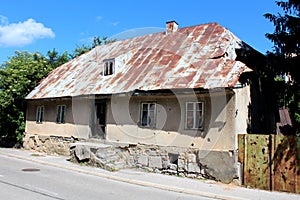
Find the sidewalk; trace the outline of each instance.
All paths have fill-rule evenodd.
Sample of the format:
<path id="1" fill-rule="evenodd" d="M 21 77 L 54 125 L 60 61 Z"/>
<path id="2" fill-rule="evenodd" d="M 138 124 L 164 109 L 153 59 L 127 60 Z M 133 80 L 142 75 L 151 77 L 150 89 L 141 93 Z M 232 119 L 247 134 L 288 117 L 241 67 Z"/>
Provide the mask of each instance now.
<path id="1" fill-rule="evenodd" d="M 232 200 L 237 199 L 251 199 L 256 200 L 261 199 L 284 200 L 288 199 L 291 200 L 300 200 L 300 195 L 280 192 L 271 192 L 262 190 L 252 189 L 231 185 L 224 184 L 209 180 L 198 180 L 160 174 L 146 172 L 133 169 L 127 169 L 116 172 L 111 172 L 98 168 L 78 165 L 67 161 L 68 157 L 60 156 L 51 156 L 40 153 L 15 149 L 0 148 L 0 154 L 19 159 L 31 161 L 42 164 L 65 169 L 107 178 L 114 180 L 143 186 L 184 193 L 220 199 L 228 199 Z"/>

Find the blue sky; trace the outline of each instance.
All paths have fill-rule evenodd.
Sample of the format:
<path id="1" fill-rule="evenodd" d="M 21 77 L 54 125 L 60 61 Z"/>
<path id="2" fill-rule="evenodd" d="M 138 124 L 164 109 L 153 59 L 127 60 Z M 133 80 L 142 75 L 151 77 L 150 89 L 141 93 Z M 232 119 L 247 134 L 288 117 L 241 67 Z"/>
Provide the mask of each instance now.
<path id="1" fill-rule="evenodd" d="M 262 53 L 272 49 L 273 44 L 265 38 L 265 33 L 272 33 L 274 29 L 273 25 L 262 16 L 266 13 L 276 13 L 281 11 L 273 0 L 231 0 L 227 1 L 215 0 L 183 0 L 179 1 L 175 0 L 151 0 L 145 1 L 139 0 L 130 0 L 124 1 L 108 0 L 104 1 L 96 0 L 84 0 L 86 1 L 72 0 L 0 0 L 0 64 L 8 60 L 8 57 L 13 56 L 15 51 L 20 51 L 39 52 L 45 55 L 48 50 L 56 49 L 60 53 L 67 51 L 70 53 L 78 46 L 85 44 L 90 45 L 94 36 L 103 36 L 114 37 L 117 35 L 129 35 L 133 36 L 138 33 L 146 33 L 164 31 L 166 21 L 176 20 L 180 27 L 184 27 L 212 22 L 216 22 L 228 29 L 241 39 Z"/>

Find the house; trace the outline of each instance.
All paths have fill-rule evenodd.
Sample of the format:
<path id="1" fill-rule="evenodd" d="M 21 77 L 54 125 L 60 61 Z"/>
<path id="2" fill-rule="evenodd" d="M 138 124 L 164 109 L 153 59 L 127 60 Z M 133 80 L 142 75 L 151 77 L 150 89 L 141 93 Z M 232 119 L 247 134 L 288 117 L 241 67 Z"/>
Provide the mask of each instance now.
<path id="1" fill-rule="evenodd" d="M 230 182 L 238 173 L 236 160 L 237 142 L 237 134 L 245 133 L 254 128 L 253 123 L 256 119 L 252 113 L 258 103 L 250 92 L 254 90 L 251 85 L 255 80 L 249 81 L 254 74 L 253 69 L 262 63 L 260 59 L 262 55 L 239 39 L 227 29 L 215 23 L 179 28 L 175 21 L 166 22 L 166 31 L 124 40 L 96 47 L 90 51 L 53 70 L 27 97 L 26 132 L 24 143 L 25 148 L 43 151 L 54 151 L 69 154 L 68 144 L 77 140 L 125 145 L 129 148 L 136 148 L 131 156 L 131 161 L 137 164 L 158 169 L 170 169 L 171 164 L 176 164 L 175 171 L 192 174 L 205 174 L 201 168 L 205 167 L 207 174 L 225 182 Z M 259 91 L 254 93 L 259 96 Z M 137 146 L 143 150 L 137 150 Z"/>

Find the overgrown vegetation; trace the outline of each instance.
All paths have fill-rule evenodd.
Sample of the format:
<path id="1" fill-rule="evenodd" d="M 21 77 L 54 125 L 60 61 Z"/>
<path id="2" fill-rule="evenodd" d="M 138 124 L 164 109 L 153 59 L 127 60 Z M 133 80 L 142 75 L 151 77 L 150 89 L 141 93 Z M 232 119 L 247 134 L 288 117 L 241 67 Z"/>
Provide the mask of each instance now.
<path id="1" fill-rule="evenodd" d="M 45 56 L 37 52 L 33 53 L 16 51 L 14 55 L 7 61 L 0 66 L 0 146 L 12 146 L 18 142 L 22 142 L 23 135 L 25 128 L 25 109 L 26 107 L 24 99 L 34 87 L 38 85 L 39 81 L 43 78 L 47 76 L 50 71 L 76 57 L 86 52 L 99 45 L 116 41 L 114 40 L 108 40 L 106 36 L 101 39 L 96 36 L 93 45 L 87 46 L 76 47 L 72 54 L 68 54 L 67 52 L 59 53 L 54 49 L 53 50 L 49 50 Z"/>
<path id="2" fill-rule="evenodd" d="M 267 78 L 272 78 L 275 82 L 276 97 L 277 97 L 276 101 L 278 107 L 288 108 L 292 119 L 294 133 L 299 133 L 300 115 L 299 88 L 299 81 L 300 53 L 300 0 L 291 0 L 287 1 L 276 1 L 275 3 L 283 9 L 283 14 L 272 14 L 268 13 L 263 16 L 275 25 L 274 33 L 267 33 L 266 37 L 274 43 L 274 50 L 267 52 L 268 65 L 265 71 Z"/>

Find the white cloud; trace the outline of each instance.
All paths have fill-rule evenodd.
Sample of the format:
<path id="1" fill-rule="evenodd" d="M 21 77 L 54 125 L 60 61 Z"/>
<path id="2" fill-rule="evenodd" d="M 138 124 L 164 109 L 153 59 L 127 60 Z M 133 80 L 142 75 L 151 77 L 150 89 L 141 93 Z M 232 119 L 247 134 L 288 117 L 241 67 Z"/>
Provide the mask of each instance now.
<path id="1" fill-rule="evenodd" d="M 46 27 L 41 23 L 36 22 L 34 19 L 29 19 L 23 22 L 15 23 L 10 23 L 9 25 L 7 18 L 4 16 L 0 16 L 0 46 L 8 47 L 17 46 L 22 46 L 30 44 L 37 39 L 47 38 L 51 38 L 56 37 L 54 33 L 51 29 Z"/>

